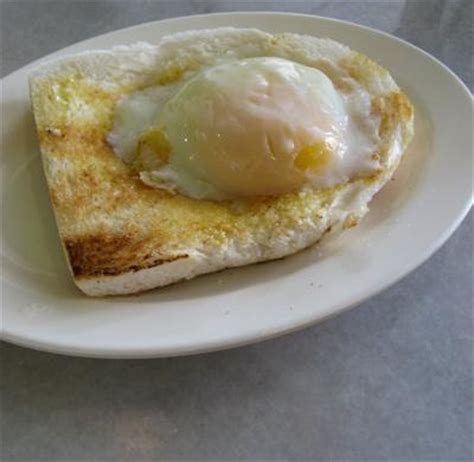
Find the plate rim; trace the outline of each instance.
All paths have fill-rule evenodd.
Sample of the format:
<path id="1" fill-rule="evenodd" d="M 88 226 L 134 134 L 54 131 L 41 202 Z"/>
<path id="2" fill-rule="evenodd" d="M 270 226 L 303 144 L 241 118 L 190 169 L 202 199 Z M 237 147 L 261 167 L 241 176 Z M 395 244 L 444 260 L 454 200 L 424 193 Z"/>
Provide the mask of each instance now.
<path id="1" fill-rule="evenodd" d="M 230 336 L 223 342 L 196 345 L 179 348 L 174 347 L 169 352 L 161 346 L 149 346 L 145 348 L 121 349 L 119 344 L 114 347 L 79 347 L 40 340 L 15 334 L 2 322 L 0 336 L 2 340 L 18 345 L 52 353 L 82 357 L 111 358 L 152 358 L 191 355 L 237 347 L 281 336 L 307 327 L 337 315 L 351 308 L 380 293 L 410 274 L 414 270 L 427 261 L 449 238 L 458 227 L 467 215 L 472 205 L 472 195 L 466 198 L 455 219 L 444 230 L 438 238 L 434 241 L 407 266 L 398 268 L 391 277 L 374 289 L 368 291 L 350 303 L 341 302 L 332 306 L 331 310 L 304 322 L 299 322 L 284 329 L 280 329 L 274 332 L 267 332 L 259 336 L 244 334 Z M 194 18 L 206 19 L 217 16 L 290 16 L 294 18 L 309 18 L 342 25 L 357 29 L 361 29 L 376 35 L 382 35 L 423 55 L 443 69 L 470 99 L 472 104 L 473 96 L 465 83 L 446 65 L 438 59 L 420 48 L 398 37 L 380 30 L 348 21 L 316 15 L 280 11 L 276 12 L 258 11 L 254 12 L 241 11 L 181 16 L 145 22 L 114 30 L 76 42 L 28 63 L 1 78 L 2 88 L 5 80 L 20 72 L 28 72 L 36 65 L 67 54 L 69 49 L 74 48 L 119 32 L 124 33 L 131 32 L 135 29 Z M 5 281 L 2 276 L 2 287 Z"/>
<path id="2" fill-rule="evenodd" d="M 260 16 L 290 16 L 298 18 L 311 18 L 341 24 L 385 36 L 417 51 L 434 61 L 455 78 L 467 94 L 473 100 L 474 96 L 461 78 L 443 62 L 431 54 L 419 47 L 405 40 L 394 35 L 379 29 L 349 21 L 331 17 L 310 14 L 281 11 L 267 11 L 263 10 L 253 11 L 238 10 L 238 11 L 208 13 L 176 16 L 162 19 L 147 21 L 113 30 L 84 39 L 61 48 L 29 62 L 17 69 L 7 74 L 0 79 L 2 81 L 19 71 L 47 61 L 51 58 L 61 55 L 70 48 L 76 47 L 97 39 L 120 32 L 124 32 L 143 27 L 152 26 L 160 23 L 180 21 L 190 18 L 205 18 L 219 16 L 247 16 L 251 15 Z"/>

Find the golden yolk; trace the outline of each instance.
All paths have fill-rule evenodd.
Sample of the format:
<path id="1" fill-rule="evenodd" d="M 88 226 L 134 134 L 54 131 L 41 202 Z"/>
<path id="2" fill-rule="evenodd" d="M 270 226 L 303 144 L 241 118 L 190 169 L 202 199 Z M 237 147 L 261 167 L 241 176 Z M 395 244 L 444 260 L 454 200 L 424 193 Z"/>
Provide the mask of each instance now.
<path id="1" fill-rule="evenodd" d="M 324 169 L 328 165 L 331 158 L 331 152 L 326 143 L 318 143 L 316 144 L 310 145 L 303 148 L 299 151 L 295 158 L 294 164 L 298 169 L 303 170 L 310 170 L 315 171 Z"/>

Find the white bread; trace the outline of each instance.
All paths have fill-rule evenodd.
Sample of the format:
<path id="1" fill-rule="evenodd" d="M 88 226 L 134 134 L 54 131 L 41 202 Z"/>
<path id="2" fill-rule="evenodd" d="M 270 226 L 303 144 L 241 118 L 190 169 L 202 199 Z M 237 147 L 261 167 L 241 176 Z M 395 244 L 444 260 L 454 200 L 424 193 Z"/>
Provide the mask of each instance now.
<path id="1" fill-rule="evenodd" d="M 336 232 L 356 224 L 368 210 L 367 206 L 373 196 L 392 176 L 413 133 L 413 109 L 388 72 L 365 57 L 333 41 L 292 34 L 271 35 L 257 30 L 226 28 L 183 33 L 164 38 L 158 45 L 141 43 L 78 54 L 44 64 L 33 73 L 30 80 L 31 95 L 45 172 L 59 231 L 75 282 L 88 295 L 128 294 L 166 285 L 201 274 L 286 256 L 317 242 L 328 231 Z M 264 55 L 286 57 L 323 70 L 342 91 L 350 91 L 351 81 L 364 86 L 372 96 L 372 110 L 380 116 L 380 141 L 377 151 L 382 168 L 370 176 L 358 178 L 332 188 L 286 195 L 278 198 L 258 198 L 228 202 L 198 201 L 146 187 L 114 153 L 106 141 L 117 99 L 125 93 L 157 84 L 165 85 L 195 72 L 221 54 L 247 57 Z"/>

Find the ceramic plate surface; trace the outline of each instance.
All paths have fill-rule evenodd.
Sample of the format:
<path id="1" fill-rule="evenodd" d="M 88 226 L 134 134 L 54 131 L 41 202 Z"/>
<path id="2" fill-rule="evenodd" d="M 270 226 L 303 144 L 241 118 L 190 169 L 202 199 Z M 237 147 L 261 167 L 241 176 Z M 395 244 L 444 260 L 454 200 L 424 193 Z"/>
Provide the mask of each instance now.
<path id="1" fill-rule="evenodd" d="M 28 95 L 27 75 L 37 62 L 12 73 L 2 80 L 2 122 L 1 151 L 2 175 L 2 336 L 7 341 L 49 351 L 78 355 L 104 357 L 147 357 L 180 355 L 227 348 L 264 339 L 298 329 L 335 314 L 377 293 L 413 270 L 441 246 L 459 224 L 471 205 L 472 96 L 468 90 L 454 74 L 439 62 L 414 46 L 386 34 L 352 24 L 319 17 L 288 14 L 234 13 L 179 18 L 140 25 L 106 34 L 71 46 L 48 57 L 142 41 L 156 43 L 163 35 L 185 30 L 226 26 L 255 27 L 272 32 L 294 32 L 335 39 L 367 55 L 388 69 L 416 106 L 416 137 L 395 177 L 372 202 L 371 211 L 359 226 L 336 238 L 328 239 L 320 245 L 280 261 L 229 270 L 137 296 L 91 299 L 81 294 L 72 283 L 62 254 L 44 179 Z"/>

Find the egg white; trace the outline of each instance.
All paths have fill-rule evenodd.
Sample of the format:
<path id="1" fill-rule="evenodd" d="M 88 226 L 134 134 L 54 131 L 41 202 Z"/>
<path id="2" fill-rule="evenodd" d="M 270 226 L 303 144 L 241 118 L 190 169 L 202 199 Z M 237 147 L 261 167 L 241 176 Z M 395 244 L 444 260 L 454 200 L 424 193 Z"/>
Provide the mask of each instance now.
<path id="1" fill-rule="evenodd" d="M 128 94 L 121 98 L 116 107 L 114 126 L 107 138 L 117 154 L 127 163 L 133 164 L 137 157 L 137 148 L 141 135 L 151 128 L 157 127 L 164 130 L 172 152 L 166 162 L 156 161 L 151 156 L 141 162 L 139 176 L 147 185 L 199 199 L 219 200 L 250 195 L 277 195 L 300 189 L 328 187 L 349 181 L 353 177 L 367 174 L 380 168 L 374 152 L 378 141 L 379 118 L 371 113 L 371 95 L 360 85 L 352 85 L 351 91 L 340 91 L 326 74 L 317 69 L 302 65 L 291 60 L 272 57 L 242 58 L 234 57 L 227 59 L 219 58 L 169 85 L 156 85 Z M 304 142 L 294 135 L 310 130 L 314 139 L 324 142 L 335 142 L 329 165 L 321 169 L 302 171 L 294 168 L 294 159 L 290 155 L 293 150 L 304 148 Z M 297 105 L 288 110 L 277 101 L 263 104 L 248 103 L 249 89 L 245 86 L 251 76 L 257 83 L 250 90 L 251 96 L 259 97 L 259 83 L 263 88 L 277 79 L 280 86 L 290 93 L 289 98 L 300 98 L 299 105 L 307 107 L 299 112 Z M 273 149 L 278 151 L 277 163 L 263 163 L 252 171 L 247 165 L 250 160 L 266 155 L 260 147 L 262 140 L 275 139 Z M 212 114 L 213 91 L 217 88 L 229 98 L 224 114 Z M 242 124 L 242 137 L 234 135 L 235 140 L 227 145 L 227 151 L 222 159 L 228 164 L 218 162 L 223 150 L 219 137 L 233 131 L 238 123 Z M 244 143 L 246 134 L 252 127 L 245 126 L 246 119 L 235 120 L 236 113 L 250 114 L 253 122 L 261 125 L 261 131 L 253 129 L 254 139 Z M 310 116 L 313 110 L 328 118 L 332 131 L 313 125 Z M 193 125 L 204 124 L 206 130 L 193 129 Z M 220 129 L 210 136 L 213 125 L 219 125 Z M 240 169 L 239 162 L 245 162 L 246 169 Z M 210 113 L 215 119 L 206 123 Z M 209 106 L 208 115 L 202 109 Z M 236 172 L 232 182 L 232 167 Z"/>

